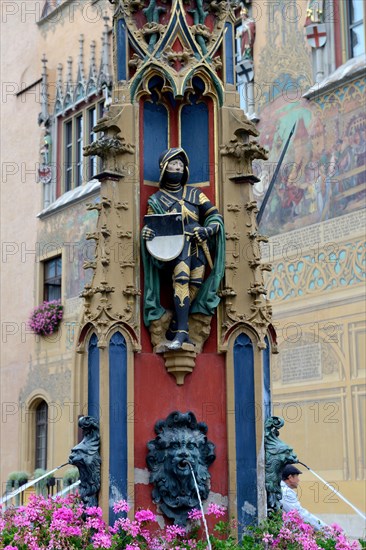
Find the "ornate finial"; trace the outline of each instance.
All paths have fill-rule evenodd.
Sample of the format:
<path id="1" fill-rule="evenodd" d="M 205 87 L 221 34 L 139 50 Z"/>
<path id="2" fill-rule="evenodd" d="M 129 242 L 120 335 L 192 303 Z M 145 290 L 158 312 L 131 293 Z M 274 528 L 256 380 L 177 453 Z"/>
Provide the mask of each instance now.
<path id="1" fill-rule="evenodd" d="M 103 17 L 104 23 L 104 29 L 102 39 L 102 48 L 101 63 L 100 72 L 98 80 L 98 88 L 103 89 L 105 96 L 105 102 L 104 106 L 108 111 L 108 108 L 111 103 L 111 95 L 112 79 L 110 67 L 110 55 L 109 32 L 109 16 L 105 13 Z"/>
<path id="2" fill-rule="evenodd" d="M 96 44 L 95 40 L 93 40 L 90 45 L 90 59 L 89 76 L 86 91 L 87 95 L 95 91 L 97 87 L 97 78 L 96 55 Z"/>
<path id="3" fill-rule="evenodd" d="M 67 85 L 72 85 L 72 66 L 73 60 L 71 56 L 69 56 L 67 60 L 68 69 L 67 76 Z"/>
<path id="4" fill-rule="evenodd" d="M 101 63 L 99 79 L 99 86 L 102 87 L 106 84 L 109 88 L 112 82 L 110 66 L 110 55 L 109 32 L 109 26 L 108 24 L 109 20 L 109 16 L 105 13 L 103 17 L 104 23 L 104 28 L 102 38 L 102 48 Z"/>
<path id="5" fill-rule="evenodd" d="M 72 73 L 72 65 L 73 61 L 72 57 L 68 57 L 67 62 L 68 67 L 67 72 L 67 78 L 65 94 L 64 103 L 64 108 L 66 108 L 73 104 L 73 94 Z"/>
<path id="6" fill-rule="evenodd" d="M 49 126 L 49 121 L 48 98 L 48 90 L 47 67 L 47 59 L 45 54 L 43 54 L 42 60 L 42 73 L 41 96 L 41 112 L 38 117 L 38 125 L 44 124 L 45 126 Z"/>
<path id="7" fill-rule="evenodd" d="M 62 84 L 62 75 L 63 67 L 61 63 L 59 63 L 57 67 L 57 84 L 63 85 Z"/>
<path id="8" fill-rule="evenodd" d="M 74 94 L 74 101 L 77 101 L 81 99 L 84 99 L 85 95 L 86 87 L 86 81 L 84 71 L 84 36 L 85 35 L 81 34 L 79 40 L 79 52 L 78 67 L 77 82 Z"/>
<path id="9" fill-rule="evenodd" d="M 55 113 L 59 113 L 63 108 L 64 99 L 63 92 L 63 78 L 62 74 L 63 70 L 63 66 L 60 62 L 57 67 L 57 75 L 56 90 L 55 109 Z"/>
<path id="10" fill-rule="evenodd" d="M 79 40 L 79 69 L 82 81 L 85 86 L 84 64 L 84 36 L 85 35 L 81 34 Z"/>

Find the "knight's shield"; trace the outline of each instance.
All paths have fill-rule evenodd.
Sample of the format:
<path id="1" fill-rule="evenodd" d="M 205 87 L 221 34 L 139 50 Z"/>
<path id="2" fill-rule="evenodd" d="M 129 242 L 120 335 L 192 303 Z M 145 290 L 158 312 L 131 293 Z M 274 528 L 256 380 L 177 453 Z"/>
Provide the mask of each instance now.
<path id="1" fill-rule="evenodd" d="M 155 258 L 162 261 L 169 261 L 177 258 L 183 249 L 184 243 L 184 231 L 182 215 L 181 213 L 168 213 L 166 214 L 158 214 L 146 215 L 144 218 L 144 224 L 146 225 L 155 232 L 155 237 L 151 240 L 146 241 L 146 247 L 150 254 Z"/>

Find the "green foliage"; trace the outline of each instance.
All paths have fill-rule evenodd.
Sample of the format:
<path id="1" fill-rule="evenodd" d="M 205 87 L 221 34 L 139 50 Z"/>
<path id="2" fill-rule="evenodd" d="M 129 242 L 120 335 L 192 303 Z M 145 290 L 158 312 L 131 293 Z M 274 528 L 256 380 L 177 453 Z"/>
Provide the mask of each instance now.
<path id="1" fill-rule="evenodd" d="M 75 467 L 71 467 L 73 468 L 68 469 L 64 475 L 63 478 L 63 483 L 64 487 L 72 485 L 74 483 L 79 480 L 79 472 L 78 468 Z"/>
<path id="2" fill-rule="evenodd" d="M 7 491 L 10 491 L 18 488 L 29 480 L 29 475 L 27 472 L 21 471 L 12 471 L 8 476 L 7 482 L 6 483 L 6 487 Z"/>

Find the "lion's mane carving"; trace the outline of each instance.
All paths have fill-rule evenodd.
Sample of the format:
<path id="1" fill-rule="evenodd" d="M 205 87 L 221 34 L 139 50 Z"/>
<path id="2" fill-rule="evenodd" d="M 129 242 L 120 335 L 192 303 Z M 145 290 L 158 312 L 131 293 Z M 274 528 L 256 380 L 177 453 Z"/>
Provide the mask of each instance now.
<path id="1" fill-rule="evenodd" d="M 150 471 L 150 482 L 154 484 L 152 494 L 154 502 L 158 504 L 161 510 L 168 518 L 172 518 L 177 525 L 186 525 L 188 512 L 194 508 L 199 508 L 199 502 L 193 476 L 192 469 L 196 479 L 201 500 L 207 500 L 210 488 L 210 476 L 208 468 L 216 458 L 214 444 L 208 441 L 206 436 L 208 428 L 204 422 L 197 422 L 195 415 L 191 412 L 183 413 L 176 411 L 169 414 L 165 420 L 158 421 L 155 425 L 156 438 L 148 443 L 147 465 Z"/>
<path id="2" fill-rule="evenodd" d="M 78 468 L 80 477 L 80 495 L 84 505 L 89 507 L 98 505 L 98 493 L 100 488 L 101 476 L 100 470 L 101 464 L 101 460 L 99 452 L 100 446 L 99 425 L 96 419 L 90 416 L 84 416 L 79 419 L 78 425 L 82 429 L 84 437 L 81 442 L 72 449 L 69 459 L 69 463 L 72 464 Z"/>
<path id="3" fill-rule="evenodd" d="M 278 511 L 281 507 L 279 503 L 282 497 L 281 486 L 281 473 L 285 465 L 298 462 L 297 457 L 292 448 L 282 441 L 279 437 L 279 429 L 283 427 L 284 421 L 281 417 L 273 416 L 267 419 L 265 423 L 265 432 L 264 436 L 265 452 L 265 485 L 267 493 L 267 505 L 268 511 Z"/>

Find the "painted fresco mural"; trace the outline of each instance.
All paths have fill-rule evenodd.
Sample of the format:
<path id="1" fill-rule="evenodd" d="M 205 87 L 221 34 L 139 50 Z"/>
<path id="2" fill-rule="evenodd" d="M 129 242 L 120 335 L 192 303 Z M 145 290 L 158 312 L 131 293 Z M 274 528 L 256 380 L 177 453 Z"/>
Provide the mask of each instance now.
<path id="1" fill-rule="evenodd" d="M 314 101 L 303 99 L 295 103 L 289 103 L 282 95 L 262 110 L 261 137 L 261 144 L 269 149 L 270 153 L 269 161 L 257 166 L 261 180 L 255 187 L 256 199 L 261 202 L 267 189 L 290 129 L 295 122 L 296 129 L 265 211 L 262 222 L 262 231 L 269 235 L 273 235 L 330 219 L 355 211 L 365 206 L 365 190 L 366 176 L 364 168 L 366 157 L 366 115 L 361 102 L 365 87 L 365 78 L 340 87 L 332 96 L 322 96 Z"/>
<path id="2" fill-rule="evenodd" d="M 255 58 L 255 86 L 256 106 L 260 114 L 260 143 L 269 150 L 269 161 L 257 163 L 258 175 L 261 181 L 255 186 L 255 197 L 261 204 L 292 126 L 296 123 L 296 128 L 262 219 L 261 231 L 269 236 L 285 232 L 347 214 L 365 206 L 365 191 L 366 175 L 363 167 L 366 160 L 366 116 L 364 108 L 365 77 L 344 84 L 331 92 L 317 95 L 314 99 L 308 100 L 302 96 L 313 84 L 311 47 L 307 44 L 304 28 L 305 14 L 304 3 L 292 0 L 286 2 L 275 2 L 261 17 L 257 24 L 265 28 L 266 41 L 257 51 Z"/>

